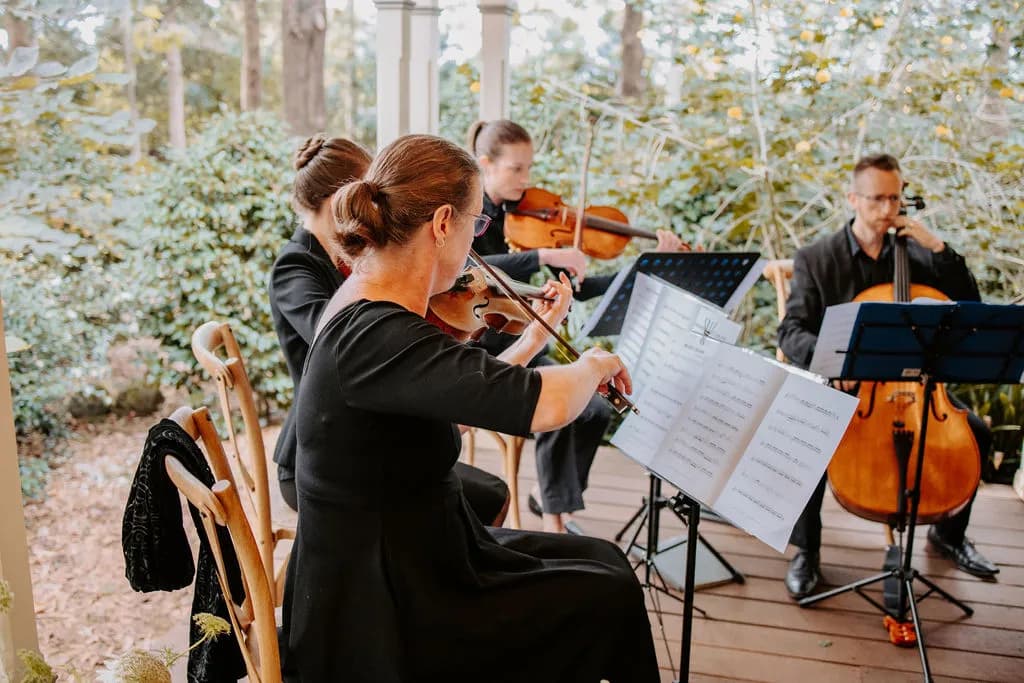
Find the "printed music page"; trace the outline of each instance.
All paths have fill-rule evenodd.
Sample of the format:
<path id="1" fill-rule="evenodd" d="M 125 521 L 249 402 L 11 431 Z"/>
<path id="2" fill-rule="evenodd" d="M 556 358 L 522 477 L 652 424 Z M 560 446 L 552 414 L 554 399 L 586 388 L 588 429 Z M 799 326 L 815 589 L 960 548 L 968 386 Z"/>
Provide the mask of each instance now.
<path id="1" fill-rule="evenodd" d="M 621 332 L 616 347 L 616 352 L 630 370 L 636 367 L 642 352 L 645 340 L 653 320 L 658 301 L 658 295 L 661 289 L 656 280 L 648 276 L 637 277 L 628 306 Z"/>
<path id="2" fill-rule="evenodd" d="M 723 516 L 780 552 L 784 551 L 793 527 L 824 472 L 847 427 L 858 404 L 858 399 L 795 373 L 788 374 L 713 507 Z"/>
<path id="3" fill-rule="evenodd" d="M 611 441 L 613 445 L 691 497 L 711 507 L 731 521 L 780 552 L 784 550 L 791 531 L 809 497 L 824 472 L 856 408 L 858 399 L 828 387 L 820 377 L 782 365 L 761 355 L 690 332 L 676 340 L 674 352 L 635 398 L 641 414 L 627 416 Z"/>
<path id="4" fill-rule="evenodd" d="M 635 402 L 644 406 L 639 414 L 629 413 L 612 438 L 611 443 L 648 468 L 652 468 L 652 460 L 661 447 L 670 431 L 677 422 L 687 400 L 694 395 L 693 389 L 700 383 L 708 352 L 714 352 L 719 347 L 702 343 L 703 337 L 691 332 L 685 332 L 675 353 L 669 355 L 661 372 L 656 374 L 650 383 L 635 393 Z"/>
<path id="5" fill-rule="evenodd" d="M 644 387 L 656 377 L 675 369 L 692 374 L 692 359 L 676 359 L 680 340 L 688 340 L 691 329 L 731 343 L 738 337 L 742 326 L 730 320 L 721 309 L 660 279 L 638 273 L 625 318 L 617 349 L 632 376 L 635 397 L 639 397 Z"/>
<path id="6" fill-rule="evenodd" d="M 691 397 L 684 405 L 674 427 L 651 462 L 652 469 L 696 499 L 713 506 L 741 454 L 786 375 L 785 371 L 766 362 L 755 354 L 736 347 L 708 340 L 705 345 L 713 345 L 714 351 L 708 354 L 699 383 L 688 392 Z"/>

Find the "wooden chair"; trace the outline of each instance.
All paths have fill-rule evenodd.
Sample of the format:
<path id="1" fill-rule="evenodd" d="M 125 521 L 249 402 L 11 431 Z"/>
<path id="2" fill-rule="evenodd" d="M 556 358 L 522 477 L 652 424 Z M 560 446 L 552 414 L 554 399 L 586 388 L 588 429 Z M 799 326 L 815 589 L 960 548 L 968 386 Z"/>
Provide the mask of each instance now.
<path id="1" fill-rule="evenodd" d="M 509 527 L 515 529 L 521 529 L 521 522 L 518 493 L 518 476 L 522 452 L 526 441 L 525 437 L 505 435 L 491 430 L 479 429 L 494 439 L 502 453 L 505 479 L 509 489 Z M 479 428 L 469 428 L 466 434 L 466 457 L 468 465 L 474 465 L 475 458 L 476 433 Z"/>
<path id="2" fill-rule="evenodd" d="M 174 412 L 171 418 L 204 446 L 209 461 L 217 466 L 214 471 L 217 480 L 212 487 L 207 487 L 189 472 L 174 456 L 165 457 L 165 467 L 169 477 L 178 489 L 200 512 L 203 526 L 215 560 L 218 580 L 226 600 L 232 629 L 239 643 L 249 680 L 254 683 L 280 683 L 282 679 L 275 618 L 275 600 L 271 590 L 270 575 L 266 573 L 249 520 L 243 509 L 237 490 L 231 479 L 221 475 L 226 470 L 230 475 L 230 468 L 219 437 L 205 408 L 193 411 L 186 406 Z M 217 534 L 217 525 L 226 527 L 240 567 L 245 596 L 241 604 L 237 603 L 230 590 L 223 554 Z"/>
<path id="3" fill-rule="evenodd" d="M 767 262 L 762 273 L 763 277 L 773 284 L 776 292 L 777 314 L 780 323 L 786 315 L 786 305 L 790 292 L 790 281 L 793 275 L 794 268 L 792 259 L 781 259 L 777 260 L 771 260 Z M 785 356 L 780 347 L 776 352 L 777 360 L 786 361 Z"/>
<path id="4" fill-rule="evenodd" d="M 279 541 L 295 539 L 295 529 L 275 526 L 271 515 L 268 463 L 254 395 L 244 364 L 239 346 L 228 324 L 210 320 L 196 329 L 191 338 L 192 351 L 199 364 L 215 379 L 222 413 L 237 470 L 243 482 L 252 516 L 250 520 L 264 566 L 275 587 L 275 603 L 281 605 L 287 556 L 275 573 L 274 566 L 274 551 Z M 233 396 L 244 427 L 246 448 L 241 449 L 235 430 L 236 413 L 232 406 Z"/>

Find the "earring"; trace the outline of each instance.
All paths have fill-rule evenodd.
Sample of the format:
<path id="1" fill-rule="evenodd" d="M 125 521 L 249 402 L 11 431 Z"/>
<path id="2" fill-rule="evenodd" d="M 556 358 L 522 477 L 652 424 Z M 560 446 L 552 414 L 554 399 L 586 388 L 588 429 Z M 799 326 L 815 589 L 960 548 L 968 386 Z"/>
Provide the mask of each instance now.
<path id="1" fill-rule="evenodd" d="M 444 247 L 446 243 L 446 239 L 442 237 L 443 238 L 439 238 L 435 241 L 435 245 L 439 248 L 444 248 Z"/>

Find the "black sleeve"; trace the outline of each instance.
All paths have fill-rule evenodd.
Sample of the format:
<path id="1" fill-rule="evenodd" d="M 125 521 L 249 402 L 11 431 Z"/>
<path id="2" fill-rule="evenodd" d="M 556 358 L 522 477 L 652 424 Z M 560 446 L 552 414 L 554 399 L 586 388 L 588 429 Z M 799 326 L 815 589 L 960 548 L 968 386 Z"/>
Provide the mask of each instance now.
<path id="1" fill-rule="evenodd" d="M 809 260 L 804 250 L 799 250 L 794 257 L 794 271 L 791 283 L 791 292 L 786 304 L 786 314 L 779 326 L 777 342 L 788 360 L 799 367 L 807 368 L 811 360 L 824 314 L 824 307 L 820 289 L 814 281 L 809 268 Z"/>
<path id="2" fill-rule="evenodd" d="M 484 260 L 489 264 L 502 270 L 514 280 L 525 282 L 540 270 L 539 255 L 535 249 L 528 251 L 501 254 L 495 254 L 483 256 Z"/>
<path id="3" fill-rule="evenodd" d="M 580 291 L 575 296 L 576 300 L 584 301 L 604 295 L 615 278 L 618 274 L 613 273 L 611 274 L 590 276 L 586 277 L 580 287 Z"/>
<path id="4" fill-rule="evenodd" d="M 980 293 L 975 279 L 967 267 L 965 259 L 947 243 L 945 248 L 942 252 L 932 254 L 933 269 L 941 290 L 954 301 L 980 301 Z"/>
<path id="5" fill-rule="evenodd" d="M 308 345 L 312 342 L 318 321 L 324 309 L 334 293 L 333 283 L 326 283 L 308 256 L 301 253 L 286 253 L 281 255 L 275 263 L 271 273 L 269 290 L 272 304 Z"/>
<path id="6" fill-rule="evenodd" d="M 338 370 L 349 407 L 376 412 L 394 413 L 475 426 L 515 435 L 528 435 L 541 388 L 541 377 L 535 370 L 499 361 L 483 349 L 458 342 L 418 316 L 397 307 L 383 308 L 379 304 L 358 315 L 366 321 L 354 321 L 359 329 L 340 358 Z"/>

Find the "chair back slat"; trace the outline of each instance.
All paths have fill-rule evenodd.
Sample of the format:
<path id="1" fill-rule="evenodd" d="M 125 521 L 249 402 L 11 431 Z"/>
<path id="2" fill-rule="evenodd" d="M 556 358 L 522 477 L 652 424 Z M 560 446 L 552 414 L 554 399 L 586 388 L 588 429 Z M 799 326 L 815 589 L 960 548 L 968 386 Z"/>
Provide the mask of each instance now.
<path id="1" fill-rule="evenodd" d="M 211 487 L 206 487 L 173 456 L 166 456 L 165 467 L 169 477 L 178 489 L 200 513 L 205 531 L 215 562 L 219 582 L 227 603 L 231 625 L 240 647 L 250 681 L 261 683 L 280 683 L 281 676 L 274 610 L 275 602 L 271 587 L 271 580 L 265 571 L 253 532 L 238 495 L 237 489 L 230 480 L 220 479 Z M 217 532 L 218 525 L 226 528 L 238 562 L 246 595 L 240 605 L 231 591 L 223 552 Z"/>
<path id="2" fill-rule="evenodd" d="M 215 380 L 223 417 L 237 470 L 242 481 L 241 489 L 246 492 L 247 503 L 253 512 L 252 523 L 261 557 L 268 576 L 274 577 L 273 558 L 275 541 L 270 503 L 268 465 L 254 394 L 246 372 L 238 343 L 227 323 L 209 321 L 196 329 L 191 340 L 192 351 L 198 362 Z M 241 448 L 234 429 L 235 411 L 232 407 L 233 397 L 245 430 L 245 449 Z M 236 483 L 233 475 L 229 481 Z M 218 478 L 225 478 L 217 473 Z"/>
<path id="3" fill-rule="evenodd" d="M 794 263 L 792 259 L 779 259 L 766 262 L 762 275 L 771 282 L 776 292 L 777 316 L 780 323 L 784 319 L 786 312 L 786 305 L 790 292 L 790 283 L 794 270 Z M 777 349 L 776 354 L 778 360 L 785 361 L 785 355 L 781 349 Z"/>

